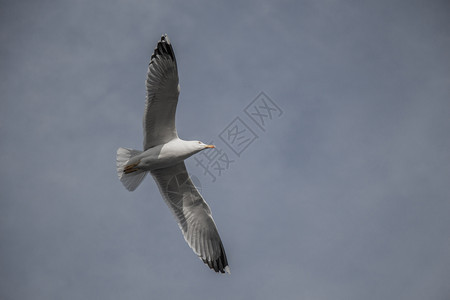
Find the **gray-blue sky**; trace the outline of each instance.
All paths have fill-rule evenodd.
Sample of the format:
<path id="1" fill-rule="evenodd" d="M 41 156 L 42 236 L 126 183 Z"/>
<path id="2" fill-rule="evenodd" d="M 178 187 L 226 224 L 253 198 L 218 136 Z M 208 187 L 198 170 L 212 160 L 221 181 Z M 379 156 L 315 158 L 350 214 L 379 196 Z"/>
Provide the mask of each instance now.
<path id="1" fill-rule="evenodd" d="M 450 100 L 450 13 L 447 1 L 259 1 L 214 3 L 205 1 L 2 1 L 0 5 L 0 188 L 0 299 L 196 299 L 200 298 L 237 299 L 424 299 L 448 299 L 450 271 Z M 262 89 L 285 111 L 282 117 L 273 121 L 265 132 L 257 131 L 259 137 L 214 184 L 190 158 L 188 169 L 202 181 L 203 194 L 210 204 L 229 258 L 232 276 L 215 275 L 187 247 L 175 222 L 150 177 L 133 193 L 126 192 L 115 173 L 115 152 L 118 146 L 142 147 L 142 118 L 145 97 L 144 78 L 151 51 L 162 33 L 170 36 L 178 62 L 181 90 L 177 119 L 179 135 L 184 139 L 217 140 L 217 136 Z"/>

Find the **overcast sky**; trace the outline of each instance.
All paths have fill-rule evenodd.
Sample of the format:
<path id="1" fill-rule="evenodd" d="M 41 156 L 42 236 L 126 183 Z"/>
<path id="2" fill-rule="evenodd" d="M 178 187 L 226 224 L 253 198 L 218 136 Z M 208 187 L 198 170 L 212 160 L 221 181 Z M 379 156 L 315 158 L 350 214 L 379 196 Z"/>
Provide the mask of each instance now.
<path id="1" fill-rule="evenodd" d="M 450 299 L 450 7 L 448 1 L 222 1 L 81 1 L 0 1 L 0 299 L 334 299 Z M 231 266 L 231 275 L 214 274 L 190 250 L 151 176 L 132 194 L 118 180 L 115 168 L 115 154 L 118 146 L 141 149 L 146 70 L 153 49 L 162 34 L 169 34 L 177 58 L 181 89 L 177 115 L 179 137 L 214 142 L 230 162 L 220 173 L 212 167 L 207 174 L 195 159 L 207 161 L 200 153 L 186 162 L 211 208 Z M 260 92 L 272 115 L 262 119 L 251 114 L 256 105 L 263 114 Z M 247 137 L 227 141 L 227 133 L 246 125 Z"/>

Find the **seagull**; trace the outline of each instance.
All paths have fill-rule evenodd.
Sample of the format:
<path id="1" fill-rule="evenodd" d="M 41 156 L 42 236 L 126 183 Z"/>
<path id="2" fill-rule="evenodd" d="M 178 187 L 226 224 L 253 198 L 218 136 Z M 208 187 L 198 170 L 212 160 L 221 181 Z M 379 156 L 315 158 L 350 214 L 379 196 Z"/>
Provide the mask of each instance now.
<path id="1" fill-rule="evenodd" d="M 199 141 L 188 141 L 179 139 L 175 125 L 175 114 L 180 90 L 176 60 L 173 49 L 167 34 L 161 37 L 151 57 L 148 69 L 146 83 L 147 94 L 146 99 L 146 106 L 143 123 L 144 135 L 143 151 L 120 147 L 117 151 L 116 163 L 119 179 L 129 191 L 134 191 L 143 180 L 149 171 L 156 183 L 163 198 L 175 217 L 187 244 L 201 260 L 216 272 L 225 273 L 230 273 L 230 270 L 224 248 L 209 207 L 191 180 L 183 160 L 203 150 L 216 147 Z"/>

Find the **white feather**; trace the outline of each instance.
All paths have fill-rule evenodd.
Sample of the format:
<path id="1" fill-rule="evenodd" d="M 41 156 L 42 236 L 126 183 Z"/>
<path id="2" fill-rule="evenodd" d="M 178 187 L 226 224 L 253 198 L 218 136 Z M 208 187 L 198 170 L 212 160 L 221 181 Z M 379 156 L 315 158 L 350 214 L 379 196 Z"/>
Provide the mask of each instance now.
<path id="1" fill-rule="evenodd" d="M 116 161 L 117 167 L 117 172 L 120 180 L 126 188 L 130 191 L 134 191 L 139 185 L 143 180 L 147 173 L 146 171 L 137 171 L 132 173 L 126 174 L 123 171 L 129 160 L 133 157 L 142 153 L 142 151 L 120 147 L 117 151 Z"/>

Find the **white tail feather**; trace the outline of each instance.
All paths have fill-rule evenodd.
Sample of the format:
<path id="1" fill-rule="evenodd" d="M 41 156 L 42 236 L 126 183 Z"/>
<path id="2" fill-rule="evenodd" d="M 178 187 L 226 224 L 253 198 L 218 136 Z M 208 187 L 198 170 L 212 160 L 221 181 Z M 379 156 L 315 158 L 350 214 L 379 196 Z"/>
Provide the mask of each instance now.
<path id="1" fill-rule="evenodd" d="M 130 159 L 135 156 L 142 153 L 142 151 L 135 150 L 121 147 L 117 151 L 116 162 L 117 168 L 117 172 L 120 180 L 126 188 L 130 191 L 134 191 L 139 185 L 145 177 L 147 173 L 146 171 L 137 171 L 132 173 L 126 174 L 123 172 L 125 167 Z"/>

